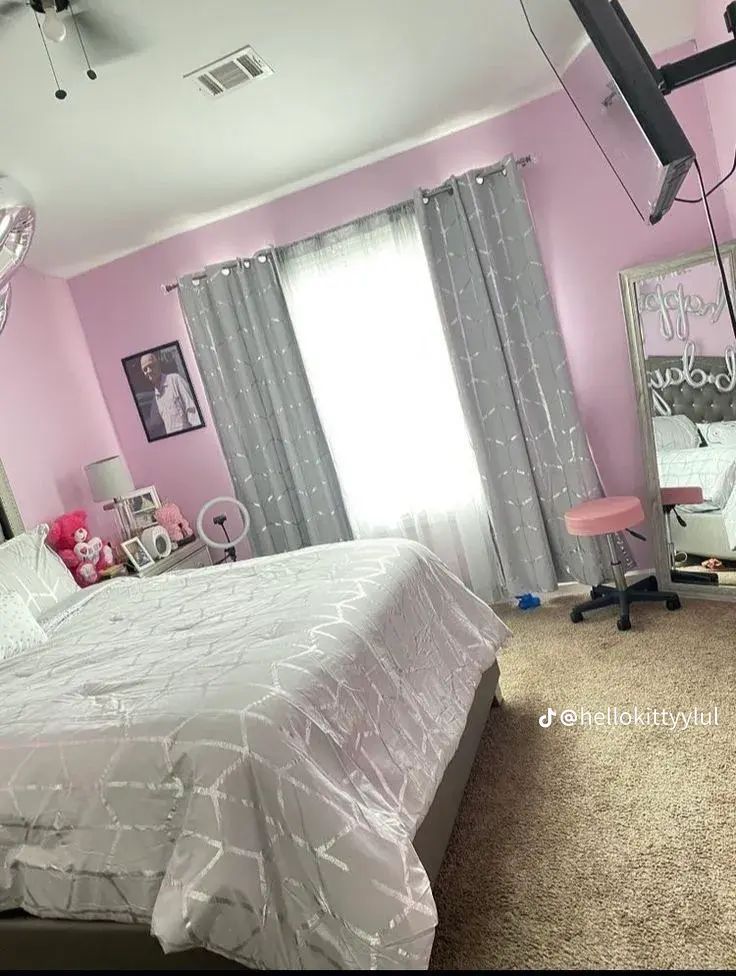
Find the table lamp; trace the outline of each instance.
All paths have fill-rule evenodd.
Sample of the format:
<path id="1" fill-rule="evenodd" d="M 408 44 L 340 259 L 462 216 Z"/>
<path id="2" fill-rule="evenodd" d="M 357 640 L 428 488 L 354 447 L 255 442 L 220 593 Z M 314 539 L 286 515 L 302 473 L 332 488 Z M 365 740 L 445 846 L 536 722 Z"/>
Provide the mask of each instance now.
<path id="1" fill-rule="evenodd" d="M 94 462 L 84 467 L 94 502 L 107 502 L 103 507 L 104 511 L 114 510 L 119 522 L 123 539 L 130 538 L 134 533 L 127 507 L 124 502 L 124 497 L 135 490 L 134 484 L 125 462 L 120 456 L 112 456 Z"/>

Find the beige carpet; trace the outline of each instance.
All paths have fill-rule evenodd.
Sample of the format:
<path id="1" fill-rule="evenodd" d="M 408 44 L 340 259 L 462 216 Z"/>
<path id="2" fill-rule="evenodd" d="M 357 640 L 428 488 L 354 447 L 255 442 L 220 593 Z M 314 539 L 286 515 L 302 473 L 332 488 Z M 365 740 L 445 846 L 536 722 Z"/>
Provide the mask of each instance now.
<path id="1" fill-rule="evenodd" d="M 432 961 L 432 968 L 715 968 L 736 966 L 736 631 L 736 608 L 723 603 L 689 602 L 677 613 L 643 605 L 632 608 L 633 631 L 618 633 L 612 612 L 603 610 L 577 626 L 568 622 L 569 598 L 527 613 L 509 609 L 502 613 L 516 637 L 501 658 L 504 708 L 493 710 L 435 892 L 440 919 Z M 675 732 L 652 728 L 540 728 L 537 717 L 549 707 L 604 709 L 611 705 L 664 709 L 719 708 L 719 726 Z"/>

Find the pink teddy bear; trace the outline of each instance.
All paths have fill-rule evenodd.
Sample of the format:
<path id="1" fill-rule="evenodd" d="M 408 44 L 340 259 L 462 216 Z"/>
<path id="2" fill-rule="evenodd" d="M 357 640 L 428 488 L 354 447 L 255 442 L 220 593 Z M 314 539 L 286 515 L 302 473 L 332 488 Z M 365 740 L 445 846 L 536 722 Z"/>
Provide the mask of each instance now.
<path id="1" fill-rule="evenodd" d="M 182 514 L 178 506 L 174 503 L 169 502 L 157 509 L 155 513 L 155 519 L 166 531 L 174 543 L 178 543 L 189 538 L 193 535 L 192 527 Z"/>
<path id="2" fill-rule="evenodd" d="M 114 564 L 114 554 L 111 546 L 97 537 L 90 536 L 87 526 L 87 513 L 82 510 L 76 510 L 58 517 L 51 527 L 46 541 L 58 554 L 81 586 L 88 586 L 98 581 L 100 571 Z"/>

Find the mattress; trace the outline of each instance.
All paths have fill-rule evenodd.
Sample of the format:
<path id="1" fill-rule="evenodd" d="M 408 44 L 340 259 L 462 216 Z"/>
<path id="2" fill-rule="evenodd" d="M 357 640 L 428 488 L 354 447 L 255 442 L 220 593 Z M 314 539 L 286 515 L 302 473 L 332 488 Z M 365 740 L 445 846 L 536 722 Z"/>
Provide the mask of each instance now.
<path id="1" fill-rule="evenodd" d="M 51 640 L 41 650 L 0 663 L 0 910 L 19 908 L 44 917 L 147 922 L 167 952 L 198 945 L 250 966 L 265 968 L 424 968 L 428 962 L 437 916 L 428 880 L 411 842 L 458 742 L 477 686 L 508 634 L 506 627 L 420 544 L 384 539 L 349 543 L 143 580 L 119 580 L 88 591 L 47 622 Z"/>
<path id="2" fill-rule="evenodd" d="M 656 453 L 661 487 L 695 486 L 702 488 L 704 502 L 698 505 L 677 506 L 687 519 L 687 513 L 694 514 L 709 512 L 718 512 L 722 520 L 727 544 L 730 550 L 736 549 L 736 448 L 716 446 L 695 448 L 667 450 Z"/>

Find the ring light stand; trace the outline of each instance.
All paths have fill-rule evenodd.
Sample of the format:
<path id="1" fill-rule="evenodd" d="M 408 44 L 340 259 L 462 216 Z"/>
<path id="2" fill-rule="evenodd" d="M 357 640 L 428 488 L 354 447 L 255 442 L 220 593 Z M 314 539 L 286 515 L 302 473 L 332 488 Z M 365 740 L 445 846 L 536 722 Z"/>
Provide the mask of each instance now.
<path id="1" fill-rule="evenodd" d="M 239 500 L 228 496 L 219 496 L 208 501 L 201 509 L 198 515 L 196 526 L 198 535 L 209 547 L 220 550 L 224 550 L 224 555 L 215 565 L 228 561 L 235 562 L 237 558 L 236 551 L 236 546 L 247 537 L 250 526 L 250 516 L 248 510 Z M 215 541 L 207 535 L 204 529 L 204 521 L 206 513 L 216 504 L 229 503 L 234 505 L 239 509 L 243 524 L 242 532 L 235 539 L 231 540 L 225 524 L 227 519 L 227 515 L 221 514 L 215 515 L 212 520 L 213 524 L 220 526 L 224 532 L 226 541 Z"/>

